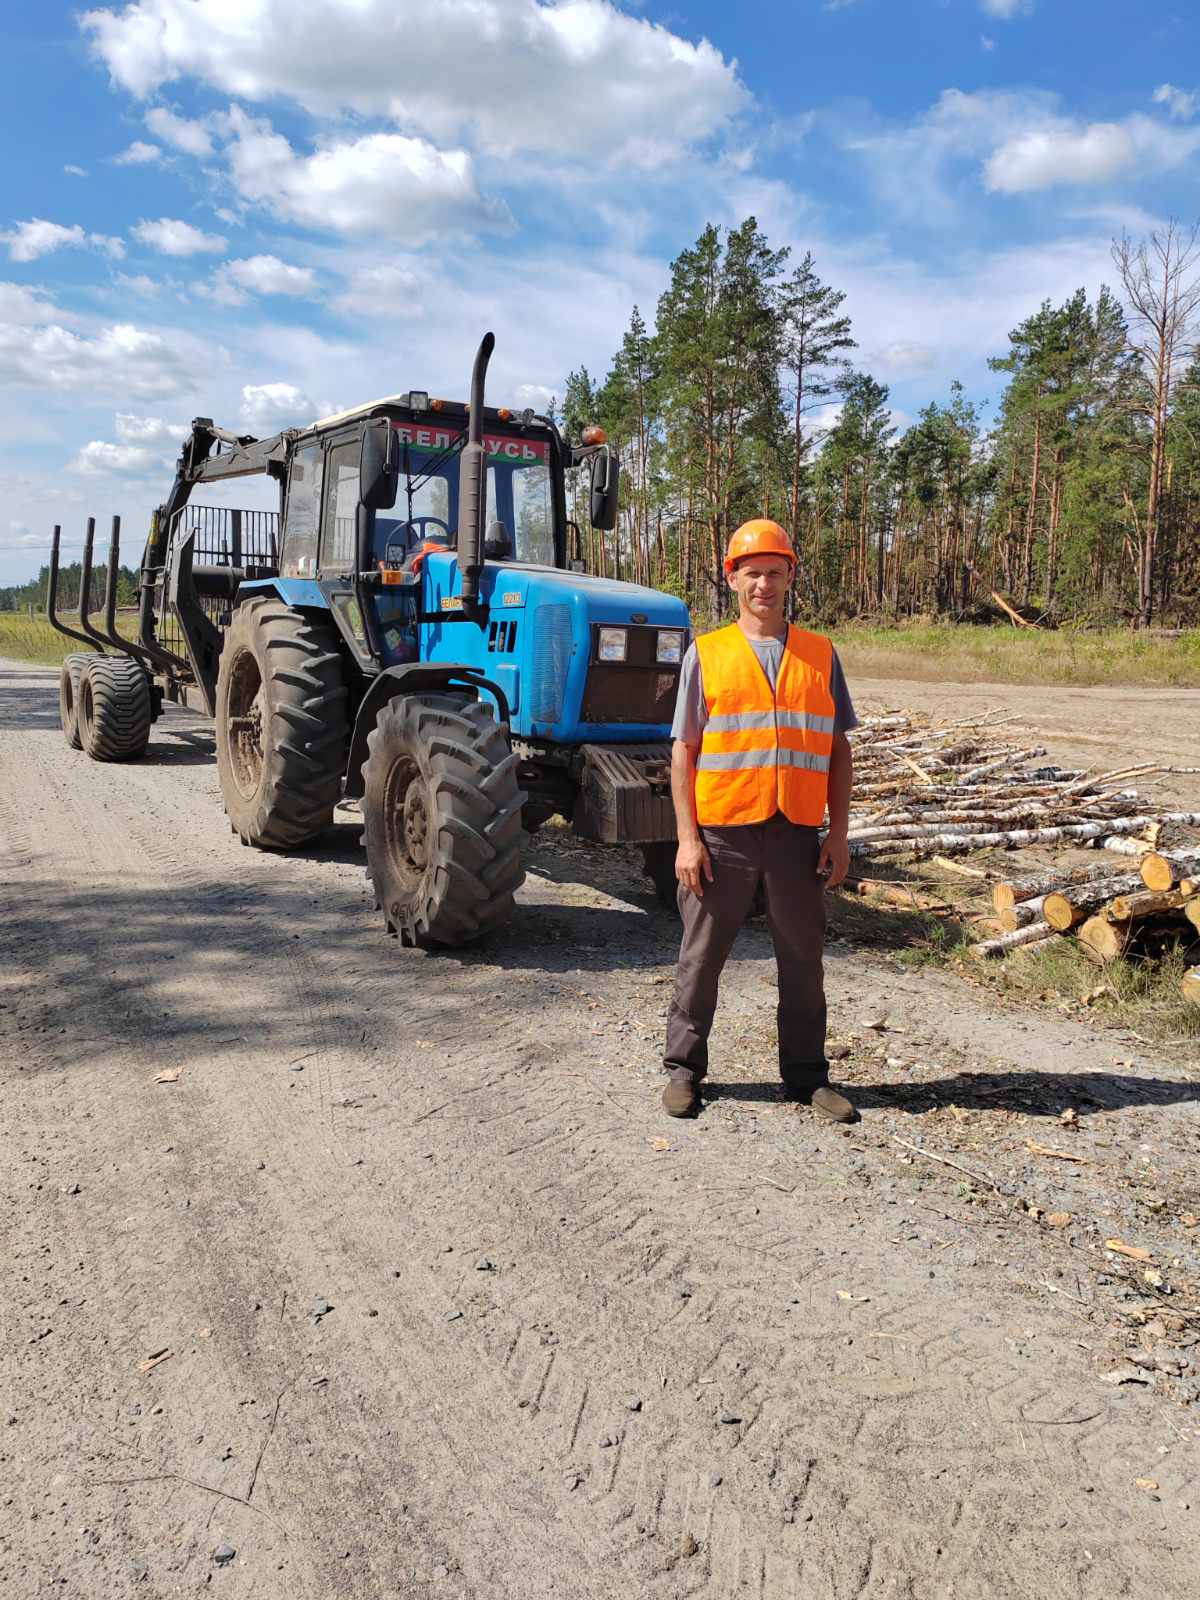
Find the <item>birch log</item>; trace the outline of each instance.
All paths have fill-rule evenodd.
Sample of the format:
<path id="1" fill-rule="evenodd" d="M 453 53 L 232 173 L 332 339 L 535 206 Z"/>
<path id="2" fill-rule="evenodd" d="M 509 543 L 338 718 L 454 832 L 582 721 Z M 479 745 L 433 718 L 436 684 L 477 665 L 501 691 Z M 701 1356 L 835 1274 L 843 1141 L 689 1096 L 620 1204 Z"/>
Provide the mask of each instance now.
<path id="1" fill-rule="evenodd" d="M 1136 890 L 1141 880 L 1129 874 L 1118 877 L 1110 877 L 1078 886 L 1069 886 L 1045 896 L 1043 916 L 1057 931 L 1065 933 L 1105 906 L 1113 897 Z"/>
<path id="2" fill-rule="evenodd" d="M 1131 922 L 1155 915 L 1174 912 L 1185 907 L 1188 898 L 1178 891 L 1157 891 L 1144 888 L 1140 891 L 1118 895 L 1113 899 L 1106 912 L 1110 919 L 1117 922 Z"/>
<path id="3" fill-rule="evenodd" d="M 970 946 L 971 953 L 981 957 L 989 957 L 1002 954 L 1012 949 L 1046 940 L 1054 936 L 1055 931 L 1043 920 L 1013 931 L 1007 932 L 997 938 L 979 942 Z"/>
<path id="4" fill-rule="evenodd" d="M 1140 864 L 1140 874 L 1143 882 L 1148 889 L 1163 891 L 1172 889 L 1185 877 L 1200 874 L 1200 851 L 1157 852 L 1152 850 L 1144 856 Z"/>

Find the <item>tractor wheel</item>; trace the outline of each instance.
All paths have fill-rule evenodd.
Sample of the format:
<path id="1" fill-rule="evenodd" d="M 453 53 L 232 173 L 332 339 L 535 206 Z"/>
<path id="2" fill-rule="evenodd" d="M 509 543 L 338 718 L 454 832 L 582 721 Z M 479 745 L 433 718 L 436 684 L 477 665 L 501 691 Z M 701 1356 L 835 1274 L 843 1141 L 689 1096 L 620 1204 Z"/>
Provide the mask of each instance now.
<path id="1" fill-rule="evenodd" d="M 407 944 L 429 947 L 462 945 L 501 923 L 512 909 L 514 894 L 525 878 L 521 858 L 521 815 L 525 797 L 517 782 L 518 757 L 511 753 L 506 735 L 486 706 L 458 694 L 399 695 L 384 705 L 368 738 L 362 809 L 369 876 L 389 931 Z"/>
<path id="2" fill-rule="evenodd" d="M 661 904 L 677 910 L 678 881 L 675 870 L 677 841 L 671 840 L 641 845 L 645 873 L 652 883 Z"/>
<path id="3" fill-rule="evenodd" d="M 233 829 L 246 845 L 286 851 L 314 838 L 330 825 L 341 791 L 347 740 L 346 686 L 334 628 L 282 603 L 275 596 L 254 598 L 238 607 L 224 637 L 216 691 L 216 744 L 221 793 Z"/>
<path id="4" fill-rule="evenodd" d="M 69 747 L 77 750 L 82 747 L 79 725 L 79 699 L 81 678 L 85 665 L 93 657 L 86 653 L 73 653 L 64 659 L 60 674 L 60 719 L 63 735 Z"/>
<path id="5" fill-rule="evenodd" d="M 82 748 L 91 759 L 101 762 L 123 762 L 141 757 L 147 747 L 153 718 L 149 680 L 139 663 L 126 656 L 95 656 L 88 659 L 81 673 L 77 702 L 79 733 Z"/>

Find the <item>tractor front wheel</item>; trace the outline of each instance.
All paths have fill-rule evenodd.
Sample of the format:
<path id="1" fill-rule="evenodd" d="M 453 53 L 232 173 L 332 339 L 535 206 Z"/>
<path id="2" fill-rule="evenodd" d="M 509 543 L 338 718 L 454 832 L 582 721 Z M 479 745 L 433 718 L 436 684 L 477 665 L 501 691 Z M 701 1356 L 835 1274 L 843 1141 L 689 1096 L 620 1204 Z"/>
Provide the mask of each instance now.
<path id="1" fill-rule="evenodd" d="M 329 827 L 340 795 L 347 739 L 346 691 L 335 629 L 271 597 L 255 597 L 239 607 L 224 637 L 216 693 L 216 745 L 222 797 L 233 829 L 248 846 L 284 850 L 302 845 Z"/>
<path id="2" fill-rule="evenodd" d="M 517 784 L 518 757 L 512 754 L 505 733 L 486 706 L 459 694 L 399 695 L 383 706 L 368 740 L 362 809 L 369 875 L 389 932 L 407 944 L 428 947 L 463 945 L 495 927 L 508 916 L 524 876 L 521 860 L 521 812 L 526 797 Z"/>

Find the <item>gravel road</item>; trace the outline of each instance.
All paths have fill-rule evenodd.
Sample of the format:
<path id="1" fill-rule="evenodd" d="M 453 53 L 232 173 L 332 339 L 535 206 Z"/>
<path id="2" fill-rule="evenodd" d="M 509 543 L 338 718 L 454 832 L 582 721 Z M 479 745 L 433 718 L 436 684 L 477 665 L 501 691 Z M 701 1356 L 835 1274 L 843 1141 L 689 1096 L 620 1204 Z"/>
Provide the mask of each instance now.
<path id="1" fill-rule="evenodd" d="M 762 929 L 748 928 L 729 967 L 715 1046 L 714 1099 L 694 1124 L 661 1115 L 657 1063 L 676 933 L 627 857 L 584 849 L 554 828 L 532 840 L 518 915 L 502 936 L 468 952 L 431 956 L 388 941 L 371 906 L 352 817 L 321 846 L 284 858 L 243 849 L 223 818 L 209 732 L 195 718 L 168 712 L 143 762 L 107 768 L 67 749 L 57 728 L 56 673 L 0 661 L 0 1031 L 4 1390 L 0 1501 L 0 1596 L 107 1597 L 209 1592 L 261 1600 L 435 1596 L 522 1600 L 698 1596 L 801 1600 L 1112 1600 L 1193 1596 L 1200 1563 L 1200 1375 L 1196 1193 L 1200 1087 L 1195 1069 L 1066 1016 L 988 1010 L 968 986 L 832 942 L 828 967 L 833 1031 L 864 1120 L 843 1132 L 777 1100 L 771 1079 L 772 969 Z M 1151 1253 L 1156 1289 L 1138 1262 L 1103 1251 L 1110 1235 Z"/>

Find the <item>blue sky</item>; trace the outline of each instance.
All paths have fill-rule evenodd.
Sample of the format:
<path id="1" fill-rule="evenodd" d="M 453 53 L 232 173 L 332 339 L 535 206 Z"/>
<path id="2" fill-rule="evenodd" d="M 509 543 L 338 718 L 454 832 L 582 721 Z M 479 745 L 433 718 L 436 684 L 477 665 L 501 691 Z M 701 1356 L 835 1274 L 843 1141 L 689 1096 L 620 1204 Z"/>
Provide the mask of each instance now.
<path id="1" fill-rule="evenodd" d="M 774 244 L 813 250 L 821 277 L 846 291 L 863 365 L 889 386 L 900 426 L 958 377 L 981 403 L 998 393 L 986 359 L 1004 349 L 1007 330 L 1042 301 L 1111 279 L 1111 236 L 1200 215 L 1200 21 L 1193 6 L 1110 0 L 771 0 L 615 5 L 597 0 L 116 0 L 89 9 L 7 0 L 0 91 L 8 153 L 0 193 L 0 583 L 35 573 L 56 520 L 75 541 L 87 515 L 124 514 L 131 549 L 168 485 L 179 437 L 194 414 L 259 434 L 408 386 L 461 395 L 480 331 L 495 328 L 494 399 L 542 403 L 580 362 L 601 375 L 636 302 L 651 316 L 670 261 L 705 225 L 757 216 Z"/>

